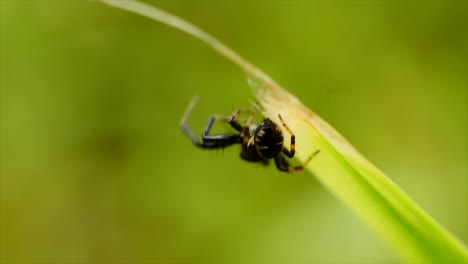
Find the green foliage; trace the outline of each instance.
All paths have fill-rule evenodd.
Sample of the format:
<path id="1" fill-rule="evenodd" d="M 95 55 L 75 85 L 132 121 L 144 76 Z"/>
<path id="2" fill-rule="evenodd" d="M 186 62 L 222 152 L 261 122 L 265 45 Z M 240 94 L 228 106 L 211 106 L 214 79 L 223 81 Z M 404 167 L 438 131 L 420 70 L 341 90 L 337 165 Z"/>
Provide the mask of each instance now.
<path id="1" fill-rule="evenodd" d="M 374 196 L 373 202 L 400 196 L 375 194 L 337 199 L 346 186 L 335 184 L 335 180 L 349 182 L 363 173 L 362 186 L 351 185 L 360 192 L 379 187 L 356 164 L 363 162 L 349 159 L 321 133 L 289 116 L 286 122 L 297 131 L 298 158 L 303 159 L 319 147 L 322 151 L 309 165 L 317 177 L 312 177 L 308 171 L 291 174 L 279 173 L 272 165 L 265 167 L 247 163 L 239 159 L 239 147 L 212 152 L 196 149 L 179 130 L 178 123 L 191 98 L 196 94 L 201 98 L 188 122 L 195 132 L 200 132 L 210 114 L 228 115 L 236 107 L 247 107 L 254 98 L 245 83 L 245 72 L 191 36 L 126 11 L 110 7 L 99 1 L 34 1 L 0 0 L 0 263 L 43 263 L 150 262 L 173 263 L 189 262 L 212 263 L 397 263 L 399 258 L 390 246 L 401 237 L 396 231 L 389 241 L 380 238 L 374 231 L 394 232 L 395 228 L 382 229 L 389 221 L 362 221 L 379 214 L 351 209 L 366 198 Z M 334 127 L 437 221 L 465 244 L 468 240 L 468 187 L 467 147 L 468 122 L 466 108 L 468 103 L 466 45 L 467 1 L 234 1 L 144 0 L 152 5 L 183 17 L 211 33 L 270 74 Z M 409 246 L 410 254 L 397 249 L 396 253 L 424 258 Z M 349 168 L 352 173 L 347 177 L 335 170 Z M 444 245 L 457 245 L 449 238 L 440 240 Z M 215 131 L 230 129 L 217 123 Z M 332 162 L 343 166 L 323 166 Z M 413 235 L 419 240 L 424 232 Z"/>
<path id="2" fill-rule="evenodd" d="M 321 150 L 320 154 L 307 167 L 320 181 L 324 185 L 358 215 L 397 251 L 399 255 L 409 262 L 436 263 L 465 263 L 468 259 L 468 251 L 466 247 L 437 223 L 428 215 L 385 175 L 353 148 L 340 134 L 317 115 L 305 107 L 292 95 L 278 87 L 262 88 L 261 84 L 255 86 L 259 93 L 258 97 L 265 108 L 266 115 L 278 122 L 277 113 L 279 113 L 290 122 L 290 126 L 299 138 L 303 139 L 301 143 L 303 147 L 298 154 L 300 160 L 305 161 L 312 152 L 317 148 Z"/>
<path id="3" fill-rule="evenodd" d="M 202 30 L 179 18 L 161 10 L 136 1 L 125 1 L 103 0 L 107 3 L 151 18 L 176 28 L 194 36 L 209 45 L 219 53 L 238 65 L 259 83 L 253 87 L 259 91 L 257 96 L 265 110 L 265 115 L 279 123 L 277 116 L 278 112 L 286 119 L 301 141 L 302 148 L 298 155 L 303 162 L 307 159 L 306 155 L 314 152 L 314 147 L 320 149 L 322 153 L 306 167 L 318 177 L 320 181 L 372 227 L 398 251 L 400 255 L 409 261 L 428 262 L 466 262 L 468 258 L 468 250 L 427 215 L 388 178 L 355 150 L 343 137 L 317 115 L 306 108 L 294 97 L 288 93 L 259 69 L 220 42 Z"/>

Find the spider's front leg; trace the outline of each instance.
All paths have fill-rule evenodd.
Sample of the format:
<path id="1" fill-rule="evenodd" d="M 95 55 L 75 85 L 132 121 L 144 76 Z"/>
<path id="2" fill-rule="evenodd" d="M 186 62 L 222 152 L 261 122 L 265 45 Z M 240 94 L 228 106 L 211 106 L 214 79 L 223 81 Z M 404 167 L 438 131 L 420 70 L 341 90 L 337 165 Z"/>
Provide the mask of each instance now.
<path id="1" fill-rule="evenodd" d="M 236 121 L 233 126 L 228 120 L 228 118 L 221 116 L 211 116 L 201 135 L 203 141 L 200 141 L 190 128 L 187 126 L 187 121 L 197 101 L 197 97 L 194 97 L 188 107 L 186 112 L 183 117 L 181 121 L 180 126 L 182 130 L 191 140 L 193 144 L 201 148 L 212 148 L 210 149 L 223 148 L 232 145 L 236 143 L 242 143 L 242 139 L 238 133 L 230 133 L 215 135 L 209 135 L 210 130 L 214 123 L 214 121 L 220 121 L 227 122 L 236 129 L 235 125 L 240 126 Z"/>

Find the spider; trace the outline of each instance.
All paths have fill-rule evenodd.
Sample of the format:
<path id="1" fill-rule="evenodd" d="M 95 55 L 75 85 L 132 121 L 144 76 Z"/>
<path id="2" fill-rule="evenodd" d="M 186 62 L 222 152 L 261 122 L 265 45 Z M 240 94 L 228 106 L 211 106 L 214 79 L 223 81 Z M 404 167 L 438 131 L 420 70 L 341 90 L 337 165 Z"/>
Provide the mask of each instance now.
<path id="1" fill-rule="evenodd" d="M 241 158 L 249 162 L 258 162 L 267 165 L 269 160 L 273 159 L 278 170 L 284 172 L 290 172 L 303 170 L 303 166 L 290 166 L 285 157 L 293 158 L 295 154 L 295 136 L 283 120 L 280 114 L 277 114 L 283 126 L 290 135 L 290 146 L 289 150 L 283 146 L 283 133 L 279 126 L 269 118 L 265 118 L 259 125 L 252 122 L 256 111 L 256 107 L 250 108 L 241 108 L 237 109 L 228 117 L 214 115 L 210 117 L 201 135 L 202 142 L 199 140 L 188 126 L 187 121 L 198 99 L 194 97 L 189 105 L 181 121 L 180 126 L 185 135 L 190 138 L 193 144 L 198 147 L 205 149 L 218 149 L 227 147 L 236 144 L 242 144 L 242 149 L 240 155 Z M 221 121 L 227 123 L 238 132 L 236 133 L 229 133 L 213 135 L 209 134 L 212 127 L 215 121 Z M 235 119 L 243 112 L 251 112 L 244 127 Z M 308 163 L 315 155 L 319 153 L 317 149 L 306 161 L 304 165 Z"/>

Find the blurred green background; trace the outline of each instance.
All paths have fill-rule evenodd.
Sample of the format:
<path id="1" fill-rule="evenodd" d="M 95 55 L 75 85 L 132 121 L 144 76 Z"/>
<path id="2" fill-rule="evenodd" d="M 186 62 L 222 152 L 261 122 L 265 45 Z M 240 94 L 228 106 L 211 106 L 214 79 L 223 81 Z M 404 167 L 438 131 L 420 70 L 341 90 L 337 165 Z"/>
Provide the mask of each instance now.
<path id="1" fill-rule="evenodd" d="M 1 261 L 26 263 L 169 262 L 386 263 L 400 261 L 383 242 L 308 173 L 282 174 L 272 166 L 266 168 L 240 161 L 238 147 L 213 152 L 197 150 L 179 130 L 178 123 L 190 99 L 196 94 L 201 98 L 189 123 L 195 131 L 200 132 L 210 114 L 228 114 L 238 106 L 248 106 L 253 98 L 244 73 L 202 43 L 180 32 L 144 18 L 92 1 L 40 1 L 1 0 Z M 467 76 L 468 18 L 467 1 L 320 1 L 169 0 L 151 2 L 204 28 L 264 70 L 340 131 L 358 150 L 381 169 L 432 216 L 462 241 L 468 242 L 468 153 Z"/>

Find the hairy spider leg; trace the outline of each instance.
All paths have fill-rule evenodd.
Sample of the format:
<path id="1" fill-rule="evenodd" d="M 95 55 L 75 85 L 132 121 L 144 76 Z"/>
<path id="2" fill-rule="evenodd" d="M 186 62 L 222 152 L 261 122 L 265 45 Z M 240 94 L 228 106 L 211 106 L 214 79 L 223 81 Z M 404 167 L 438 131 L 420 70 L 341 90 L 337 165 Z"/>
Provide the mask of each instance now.
<path id="1" fill-rule="evenodd" d="M 194 144 L 198 146 L 202 145 L 199 141 L 196 136 L 188 126 L 187 123 L 187 121 L 189 117 L 192 112 L 194 107 L 196 104 L 198 100 L 198 98 L 196 95 L 190 102 L 182 119 L 181 118 L 180 127 L 187 137 L 189 137 L 193 143 Z"/>
<path id="2" fill-rule="evenodd" d="M 195 106 L 198 100 L 198 96 L 194 96 L 196 97 L 193 97 L 188 106 L 180 123 L 180 127 L 186 126 L 187 121 Z"/>
<path id="3" fill-rule="evenodd" d="M 234 120 L 230 121 L 226 117 L 222 116 L 211 116 L 208 121 L 202 133 L 202 143 L 188 126 L 187 121 L 196 103 L 198 98 L 194 97 L 190 103 L 181 121 L 180 126 L 182 130 L 191 140 L 193 144 L 199 147 L 204 148 L 222 148 L 238 143 L 242 142 L 240 135 L 236 133 L 231 133 L 215 135 L 209 135 L 210 130 L 214 123 L 214 121 L 221 121 L 229 123 L 233 128 L 239 131 L 242 131 L 242 126 L 235 121 Z"/>
<path id="4" fill-rule="evenodd" d="M 279 155 L 275 158 L 275 164 L 278 170 L 287 172 L 298 171 L 303 170 L 303 169 L 312 159 L 315 156 L 321 151 L 317 150 L 311 154 L 303 164 L 304 165 L 295 166 L 291 167 L 284 157 L 285 156 Z M 283 126 L 288 132 L 291 136 L 290 141 L 290 150 L 283 148 L 282 153 L 283 151 L 283 154 L 290 158 L 293 158 L 295 154 L 295 136 L 288 126 L 286 124 L 280 114 L 278 114 L 278 116 Z"/>
<path id="5" fill-rule="evenodd" d="M 231 125 L 233 127 L 240 132 L 243 132 L 243 144 L 248 144 L 250 137 L 250 126 L 256 113 L 256 107 L 252 107 L 254 108 L 239 108 L 237 109 L 229 116 L 228 121 Z M 235 121 L 238 116 L 238 115 L 243 112 L 250 112 L 250 115 L 245 125 L 241 126 L 238 122 Z"/>
<path id="6" fill-rule="evenodd" d="M 288 132 L 291 135 L 290 140 L 290 150 L 287 149 L 283 147 L 282 152 L 287 156 L 290 158 L 294 157 L 295 153 L 295 136 L 288 126 L 285 123 L 283 119 L 279 113 L 278 116 L 283 126 Z"/>
<path id="7" fill-rule="evenodd" d="M 277 169 L 284 172 L 288 172 L 301 171 L 312 159 L 315 156 L 321 151 L 317 150 L 303 163 L 303 165 L 294 166 L 290 166 L 284 155 L 279 155 L 274 158 L 275 164 Z"/>

